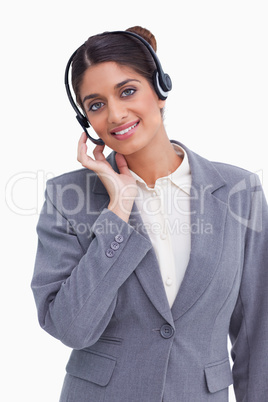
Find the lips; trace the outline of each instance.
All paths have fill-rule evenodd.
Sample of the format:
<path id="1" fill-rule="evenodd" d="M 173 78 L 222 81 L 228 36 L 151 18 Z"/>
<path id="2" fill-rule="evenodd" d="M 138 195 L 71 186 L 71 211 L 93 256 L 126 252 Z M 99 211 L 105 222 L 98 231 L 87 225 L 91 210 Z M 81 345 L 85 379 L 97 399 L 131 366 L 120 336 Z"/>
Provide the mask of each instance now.
<path id="1" fill-rule="evenodd" d="M 134 122 L 127 123 L 124 125 L 117 127 L 109 132 L 113 135 L 119 135 L 117 136 L 123 135 L 134 129 L 139 123 L 139 120 L 138 120 Z"/>

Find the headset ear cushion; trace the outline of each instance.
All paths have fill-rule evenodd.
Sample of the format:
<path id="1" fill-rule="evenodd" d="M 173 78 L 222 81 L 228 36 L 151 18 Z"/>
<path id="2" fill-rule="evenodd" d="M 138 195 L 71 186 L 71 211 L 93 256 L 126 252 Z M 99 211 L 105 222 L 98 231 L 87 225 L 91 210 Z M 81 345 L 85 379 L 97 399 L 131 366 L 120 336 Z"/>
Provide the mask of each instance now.
<path id="1" fill-rule="evenodd" d="M 81 126 L 84 128 L 89 128 L 90 126 L 90 125 L 86 117 L 81 114 L 78 114 L 76 117 L 76 118 Z"/>
<path id="2" fill-rule="evenodd" d="M 100 139 L 95 139 L 91 136 L 90 135 L 87 130 L 90 126 L 90 124 L 86 117 L 85 117 L 81 113 L 77 114 L 76 118 L 80 125 L 81 125 L 87 136 L 94 144 L 99 145 L 103 145 L 105 144 L 104 141 L 99 138 Z"/>
<path id="3" fill-rule="evenodd" d="M 165 88 L 163 88 L 164 90 L 169 91 L 172 89 L 172 82 L 170 76 L 168 74 L 164 74 L 164 83 L 163 81 Z"/>
<path id="4" fill-rule="evenodd" d="M 168 94 L 168 92 L 164 90 L 163 89 L 159 81 L 159 74 L 157 70 L 155 70 L 153 76 L 153 82 L 155 91 L 157 94 L 159 98 L 159 99 L 164 100 L 167 98 Z"/>

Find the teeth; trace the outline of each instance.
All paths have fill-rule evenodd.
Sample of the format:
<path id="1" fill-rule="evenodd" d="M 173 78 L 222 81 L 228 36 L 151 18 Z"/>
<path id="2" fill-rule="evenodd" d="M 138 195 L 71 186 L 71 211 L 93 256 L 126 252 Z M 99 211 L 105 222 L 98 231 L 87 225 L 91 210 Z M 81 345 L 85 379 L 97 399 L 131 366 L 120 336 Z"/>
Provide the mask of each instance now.
<path id="1" fill-rule="evenodd" d="M 132 129 L 137 126 L 138 123 L 135 123 L 135 124 L 128 128 L 124 130 L 118 132 L 114 132 L 115 135 L 122 135 L 126 133 Z"/>

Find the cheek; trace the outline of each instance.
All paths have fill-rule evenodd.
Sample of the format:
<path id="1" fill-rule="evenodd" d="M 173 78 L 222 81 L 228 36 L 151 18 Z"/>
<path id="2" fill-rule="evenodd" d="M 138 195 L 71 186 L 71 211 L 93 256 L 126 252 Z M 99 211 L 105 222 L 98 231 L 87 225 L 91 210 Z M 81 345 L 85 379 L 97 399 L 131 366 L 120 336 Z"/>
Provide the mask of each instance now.
<path id="1" fill-rule="evenodd" d="M 154 98 L 150 97 L 147 97 L 146 102 L 146 108 L 144 111 L 144 116 L 146 116 L 146 120 L 149 124 L 154 125 L 158 125 L 162 123 L 162 120 L 161 111 L 157 103 Z"/>
<path id="2" fill-rule="evenodd" d="M 106 130 L 105 127 L 106 127 L 103 119 L 94 117 L 89 120 L 90 122 L 90 124 L 94 131 L 101 137 Z"/>
<path id="3" fill-rule="evenodd" d="M 160 111 L 159 100 L 157 96 L 154 92 L 150 93 L 146 93 L 148 94 L 144 97 L 144 105 L 146 105 L 146 113 L 154 114 L 156 115 L 161 114 Z"/>

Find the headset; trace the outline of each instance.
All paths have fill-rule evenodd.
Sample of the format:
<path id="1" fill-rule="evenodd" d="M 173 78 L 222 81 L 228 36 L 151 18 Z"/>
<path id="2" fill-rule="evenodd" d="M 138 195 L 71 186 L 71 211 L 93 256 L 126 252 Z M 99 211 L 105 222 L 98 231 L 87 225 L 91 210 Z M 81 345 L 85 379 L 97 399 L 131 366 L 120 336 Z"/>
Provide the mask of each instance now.
<path id="1" fill-rule="evenodd" d="M 110 32 L 103 32 L 100 36 L 108 34 L 123 34 L 131 36 L 136 38 L 146 46 L 150 53 L 156 65 L 156 69 L 153 74 L 153 83 L 155 91 L 161 100 L 165 100 L 168 96 L 168 92 L 172 89 L 172 82 L 170 76 L 163 71 L 161 64 L 154 50 L 150 44 L 143 38 L 139 35 L 133 32 L 127 31 L 112 31 Z M 104 142 L 100 138 L 96 139 L 92 138 L 86 129 L 90 127 L 90 123 L 87 118 L 79 109 L 77 105 L 72 96 L 69 84 L 69 71 L 73 60 L 77 52 L 81 48 L 79 47 L 72 55 L 69 60 L 66 67 L 64 76 L 65 86 L 68 98 L 72 106 L 76 113 L 76 118 L 83 129 L 86 133 L 88 138 L 96 145 L 104 145 Z"/>

